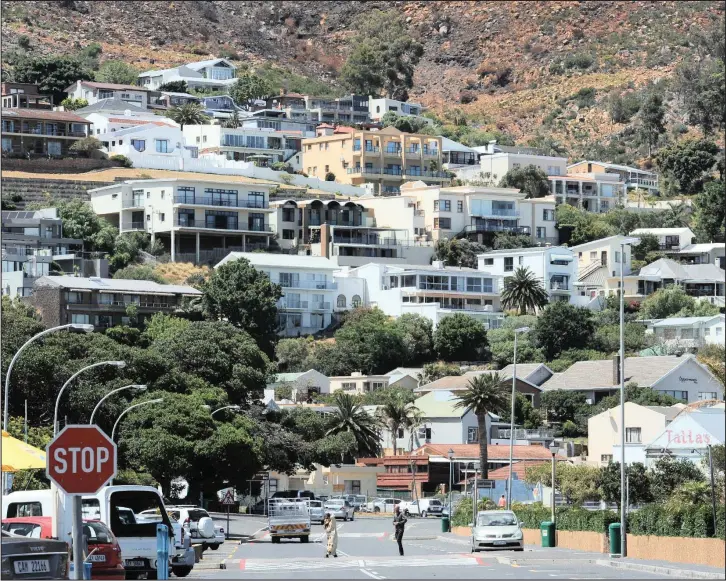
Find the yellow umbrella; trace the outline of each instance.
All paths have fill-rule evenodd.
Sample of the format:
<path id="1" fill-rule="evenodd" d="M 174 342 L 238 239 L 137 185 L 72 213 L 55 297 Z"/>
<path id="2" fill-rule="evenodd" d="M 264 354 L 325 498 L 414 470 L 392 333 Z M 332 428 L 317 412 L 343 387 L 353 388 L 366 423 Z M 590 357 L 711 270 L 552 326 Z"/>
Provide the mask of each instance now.
<path id="1" fill-rule="evenodd" d="M 2 432 L 2 472 L 14 472 L 27 469 L 41 469 L 46 467 L 46 455 L 45 451 L 29 445 L 11 436 L 4 429 Z"/>

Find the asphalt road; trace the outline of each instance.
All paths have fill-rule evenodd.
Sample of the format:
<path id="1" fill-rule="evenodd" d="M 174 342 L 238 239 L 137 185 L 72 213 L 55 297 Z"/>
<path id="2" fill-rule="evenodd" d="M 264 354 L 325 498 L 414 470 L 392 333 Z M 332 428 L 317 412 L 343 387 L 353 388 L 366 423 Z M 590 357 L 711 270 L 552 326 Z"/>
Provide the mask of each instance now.
<path id="1" fill-rule="evenodd" d="M 392 537 L 393 527 L 389 518 L 358 518 L 353 522 L 338 522 L 338 558 L 325 559 L 325 534 L 321 525 L 314 525 L 310 543 L 304 545 L 298 540 L 285 540 L 274 546 L 264 530 L 248 543 L 227 543 L 217 551 L 206 551 L 202 562 L 196 566 L 190 577 L 198 578 L 253 579 L 426 579 L 446 578 L 469 579 L 492 578 L 532 579 L 550 578 L 557 579 L 623 579 L 666 578 L 652 573 L 617 569 L 597 564 L 594 555 L 561 549 L 546 549 L 531 546 L 520 552 L 503 551 L 471 554 L 468 539 L 442 533 L 440 519 L 409 519 L 404 538 L 405 557 L 398 556 L 397 546 Z M 237 534 L 250 534 L 265 528 L 266 522 L 262 517 L 237 517 L 230 520 L 230 532 Z"/>

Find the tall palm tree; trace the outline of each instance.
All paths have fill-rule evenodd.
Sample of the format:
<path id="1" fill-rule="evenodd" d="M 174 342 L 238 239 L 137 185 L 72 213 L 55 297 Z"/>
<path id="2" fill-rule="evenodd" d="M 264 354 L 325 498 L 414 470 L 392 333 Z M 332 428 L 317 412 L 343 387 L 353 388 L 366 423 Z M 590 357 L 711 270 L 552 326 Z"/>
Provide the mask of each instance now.
<path id="1" fill-rule="evenodd" d="M 201 125 L 206 123 L 209 118 L 204 112 L 204 107 L 198 103 L 191 102 L 171 108 L 167 111 L 166 116 L 179 124 L 182 129 L 186 125 Z"/>
<path id="2" fill-rule="evenodd" d="M 685 203 L 682 202 L 674 204 L 668 204 L 668 209 L 665 213 L 663 223 L 664 227 L 672 228 L 687 227 L 689 220 L 688 214 L 689 210 Z"/>
<path id="3" fill-rule="evenodd" d="M 380 421 L 390 432 L 392 436 L 393 450 L 394 457 L 397 454 L 397 436 L 399 429 L 410 430 L 420 421 L 420 410 L 413 404 L 405 401 L 401 396 L 394 398 L 383 405 L 378 411 L 378 416 Z"/>
<path id="4" fill-rule="evenodd" d="M 503 379 L 498 373 L 477 375 L 468 381 L 468 390 L 459 396 L 459 400 L 455 405 L 456 409 L 464 409 L 473 411 L 477 418 L 479 435 L 480 469 L 483 479 L 488 479 L 488 457 L 486 423 L 486 417 L 489 412 L 498 414 L 505 410 L 509 399 L 508 392 L 502 384 Z"/>
<path id="5" fill-rule="evenodd" d="M 501 294 L 501 302 L 505 309 L 510 309 L 517 308 L 520 314 L 524 315 L 531 311 L 534 312 L 538 308 L 544 307 L 549 301 L 547 293 L 544 288 L 541 281 L 526 267 L 519 267 L 515 270 L 514 275 L 505 279 L 504 289 Z"/>
<path id="6" fill-rule="evenodd" d="M 355 438 L 358 457 L 375 456 L 381 451 L 378 419 L 367 412 L 351 395 L 342 391 L 337 391 L 334 395 L 335 412 L 332 426 L 325 435 L 335 435 L 345 432 L 351 433 Z"/>

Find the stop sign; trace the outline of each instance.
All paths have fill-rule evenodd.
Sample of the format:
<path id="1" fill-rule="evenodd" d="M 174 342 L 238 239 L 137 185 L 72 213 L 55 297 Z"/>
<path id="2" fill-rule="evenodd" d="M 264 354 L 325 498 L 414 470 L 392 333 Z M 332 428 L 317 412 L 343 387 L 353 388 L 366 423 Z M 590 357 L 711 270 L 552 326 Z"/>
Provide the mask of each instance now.
<path id="1" fill-rule="evenodd" d="M 116 445 L 96 425 L 71 425 L 65 427 L 46 447 L 46 476 L 67 494 L 94 494 L 116 475 Z"/>

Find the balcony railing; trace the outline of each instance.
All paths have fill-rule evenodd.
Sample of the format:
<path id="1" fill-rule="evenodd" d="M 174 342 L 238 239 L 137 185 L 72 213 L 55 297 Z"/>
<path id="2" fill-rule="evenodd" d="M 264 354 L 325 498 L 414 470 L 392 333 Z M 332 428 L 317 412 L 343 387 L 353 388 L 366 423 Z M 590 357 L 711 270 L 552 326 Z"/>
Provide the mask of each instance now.
<path id="1" fill-rule="evenodd" d="M 391 148 L 384 148 L 384 154 L 390 156 L 395 156 L 400 157 L 401 155 L 401 149 Z"/>
<path id="2" fill-rule="evenodd" d="M 387 175 L 413 177 L 431 177 L 448 178 L 448 173 L 441 171 L 407 170 L 405 170 L 394 168 L 368 168 L 357 166 L 351 168 L 347 168 L 347 174 L 359 174 L 382 175 Z"/>
<path id="3" fill-rule="evenodd" d="M 627 180 L 628 184 L 640 185 L 652 187 L 658 187 L 658 180 L 654 179 L 638 178 L 631 178 Z"/>
<path id="4" fill-rule="evenodd" d="M 122 230 L 145 230 L 145 224 L 142 220 L 142 222 L 131 222 L 123 223 L 122 226 Z"/>
<path id="5" fill-rule="evenodd" d="M 144 199 L 134 199 L 130 200 L 123 200 L 122 207 L 126 209 L 131 208 L 142 208 L 146 205 Z"/>
<path id="6" fill-rule="evenodd" d="M 212 197 L 193 196 L 174 196 L 174 203 L 189 205 L 205 205 L 225 207 L 250 208 L 259 209 L 266 209 L 270 207 L 268 201 L 237 199 L 239 200 L 228 200 L 216 199 Z"/>
<path id="7" fill-rule="evenodd" d="M 529 429 L 515 428 L 515 439 L 553 439 L 555 434 L 555 430 L 545 429 Z M 504 429 L 500 428 L 498 431 L 498 439 L 509 439 L 511 434 L 511 429 Z"/>
<path id="8" fill-rule="evenodd" d="M 333 243 L 338 244 L 355 244 L 385 246 L 397 246 L 404 245 L 404 241 L 393 238 L 385 238 L 377 236 L 369 236 L 365 235 L 359 236 L 337 236 L 333 235 Z"/>
<path id="9" fill-rule="evenodd" d="M 310 305 L 311 310 L 316 311 L 323 310 L 327 311 L 331 309 L 331 303 L 329 302 L 311 302 Z"/>
<path id="10" fill-rule="evenodd" d="M 211 229 L 220 230 L 239 231 L 272 232 L 272 228 L 268 225 L 261 226 L 255 225 L 240 224 L 236 222 L 224 226 L 214 223 L 208 223 L 203 220 L 177 220 L 176 225 L 180 227 L 190 228 Z"/>
<path id="11" fill-rule="evenodd" d="M 368 153 L 378 153 L 380 152 L 380 148 L 376 146 L 366 146 L 364 147 L 360 145 L 355 145 L 354 144 L 353 149 L 354 152 L 359 151 L 364 151 Z"/>
<path id="12" fill-rule="evenodd" d="M 485 224 L 474 224 L 465 226 L 465 230 L 467 233 L 484 232 L 508 232 L 524 234 L 530 234 L 531 232 L 529 227 L 523 226 L 513 226 Z"/>
<path id="13" fill-rule="evenodd" d="M 404 170 L 404 175 L 410 177 L 434 177 L 447 178 L 448 176 L 447 172 L 439 171 L 413 170 Z"/>
<path id="14" fill-rule="evenodd" d="M 428 149 L 424 149 L 423 152 L 424 156 L 430 156 L 435 157 L 439 155 L 439 150 L 437 149 L 430 150 Z"/>
<path id="15" fill-rule="evenodd" d="M 36 127 L 28 128 L 24 131 L 22 127 L 16 126 L 3 128 L 1 132 L 6 133 L 15 134 L 36 135 L 54 137 L 85 137 L 87 136 L 86 132 L 58 130 L 49 130 Z"/>
<path id="16" fill-rule="evenodd" d="M 490 305 L 462 304 L 464 305 L 450 304 L 441 304 L 440 307 L 441 309 L 452 310 L 458 310 L 474 312 L 494 312 L 494 307 Z"/>
<path id="17" fill-rule="evenodd" d="M 670 251 L 671 250 L 676 251 L 680 249 L 680 247 L 679 243 L 674 243 L 676 244 L 659 244 L 659 250 L 665 251 L 666 250 Z"/>
<path id="18" fill-rule="evenodd" d="M 567 291 L 571 290 L 568 282 L 561 282 L 551 281 L 550 284 L 550 290 L 559 291 Z"/>
<path id="19" fill-rule="evenodd" d="M 324 281 L 295 281 L 289 282 L 279 282 L 282 288 L 312 289 L 315 290 L 333 290 L 337 289 L 337 283 Z"/>

